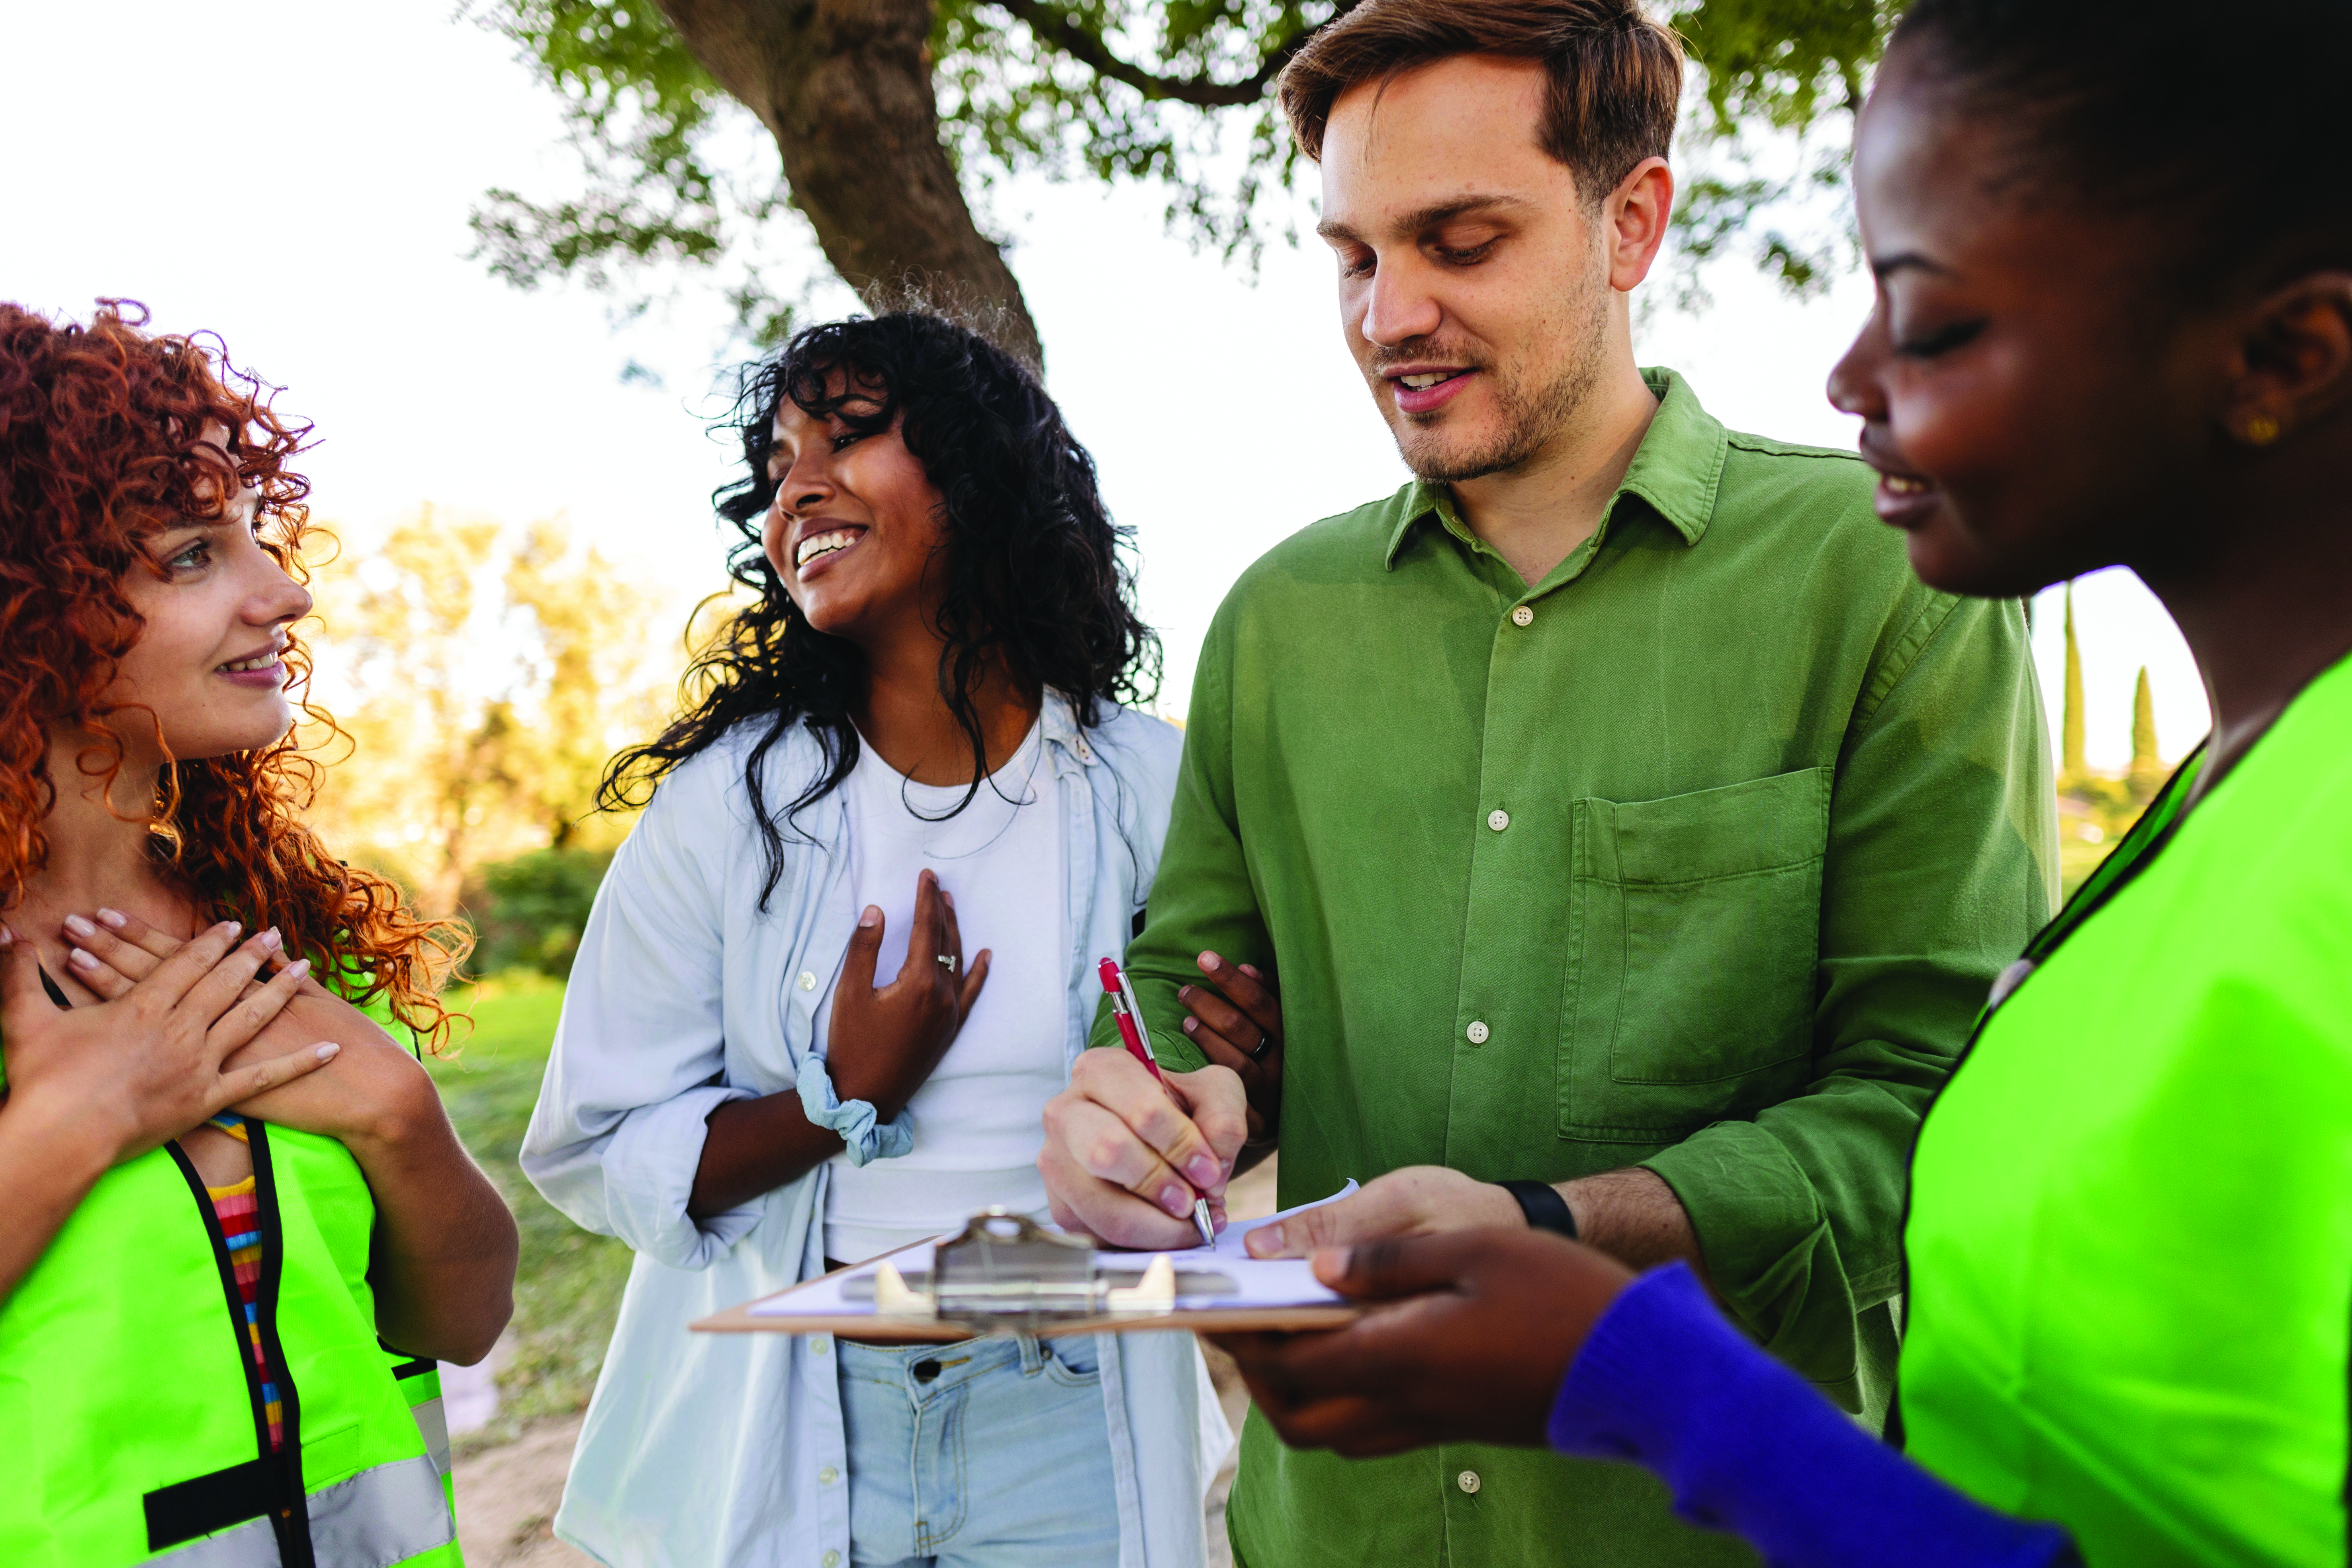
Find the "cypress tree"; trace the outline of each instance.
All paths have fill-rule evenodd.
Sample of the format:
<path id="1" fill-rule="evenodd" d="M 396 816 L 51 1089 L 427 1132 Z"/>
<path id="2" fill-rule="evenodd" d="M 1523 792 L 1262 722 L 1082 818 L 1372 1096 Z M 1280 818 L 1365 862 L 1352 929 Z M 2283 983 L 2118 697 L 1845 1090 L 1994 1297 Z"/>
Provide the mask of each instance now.
<path id="1" fill-rule="evenodd" d="M 2059 783 L 2062 788 L 2074 785 L 2086 773 L 2083 675 L 2075 626 L 2070 579 L 2064 590 L 2064 668 L 2062 721 L 2062 748 Z"/>
<path id="2" fill-rule="evenodd" d="M 2137 673 L 2133 707 L 2132 755 L 2128 777 L 2133 789 L 2151 794 L 2163 781 L 2163 767 L 2159 758 L 2149 676 L 2146 667 L 2142 667 Z"/>

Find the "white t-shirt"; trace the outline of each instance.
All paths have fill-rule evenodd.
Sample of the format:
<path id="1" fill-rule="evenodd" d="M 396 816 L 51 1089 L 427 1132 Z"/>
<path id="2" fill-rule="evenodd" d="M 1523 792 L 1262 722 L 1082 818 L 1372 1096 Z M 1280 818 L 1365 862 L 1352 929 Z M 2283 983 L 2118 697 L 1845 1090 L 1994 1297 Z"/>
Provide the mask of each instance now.
<path id="1" fill-rule="evenodd" d="M 1070 934 L 1059 782 L 1045 762 L 1040 730 L 1034 725 L 1023 744 L 959 814 L 950 816 L 966 791 L 914 784 L 865 745 L 842 788 L 855 907 L 880 906 L 886 919 L 875 984 L 887 986 L 903 962 L 936 964 L 934 952 L 908 954 L 918 874 L 929 867 L 954 899 L 965 962 L 992 950 L 990 975 L 952 1046 L 908 1104 L 914 1142 L 910 1153 L 856 1167 L 842 1153 L 831 1162 L 824 1248 L 827 1258 L 854 1262 L 961 1226 L 977 1210 L 995 1204 L 1045 1219 L 1047 1201 L 1035 1161 L 1043 1143 L 1043 1106 L 1066 1086 Z M 816 1013 L 827 1050 L 834 991 L 829 988 Z"/>

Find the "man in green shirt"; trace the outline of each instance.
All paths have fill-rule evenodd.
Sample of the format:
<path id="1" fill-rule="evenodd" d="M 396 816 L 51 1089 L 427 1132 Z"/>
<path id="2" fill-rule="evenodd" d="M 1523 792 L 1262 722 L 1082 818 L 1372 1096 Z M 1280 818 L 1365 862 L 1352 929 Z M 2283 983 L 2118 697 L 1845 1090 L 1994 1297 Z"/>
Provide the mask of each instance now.
<path id="1" fill-rule="evenodd" d="M 1391 498 L 1302 530 L 1248 570 L 1215 616 L 1198 669 L 1174 815 L 1130 970 L 1182 1110 L 1123 1054 L 1089 1051 L 1048 1111 L 1044 1168 L 1057 1219 L 1123 1245 L 1183 1247 L 1192 1186 L 1219 1196 L 1236 1161 L 1278 1139 L 1285 1206 L 1368 1179 L 1367 1192 L 1284 1238 L 1288 1247 L 1419 1226 L 1437 1210 L 1517 1222 L 1522 1207 L 1496 1181 L 1550 1184 L 1583 1238 L 1636 1267 L 1688 1257 L 1748 1331 L 1868 1423 L 1881 1418 L 1896 1351 L 1903 1171 L 1916 1126 L 1992 978 L 2050 912 L 2055 832 L 2046 738 L 2019 605 L 1960 601 L 1921 586 L 1869 504 L 1874 477 L 1855 458 L 1727 432 L 1672 373 L 1635 367 L 1627 300 L 1654 259 L 1672 202 L 1666 152 L 1682 77 L 1675 44 L 1629 0 L 1367 0 L 1293 61 L 1282 92 L 1303 148 L 1318 160 L 1348 340 L 1417 480 Z M 1312 1565 L 1752 1563 L 1743 1544 L 1681 1526 L 1647 1473 L 1533 1452 L 1458 1445 L 1365 1462 L 1287 1450 L 1254 1417 L 1228 1515 L 1238 1561 L 1251 1568 Z"/>

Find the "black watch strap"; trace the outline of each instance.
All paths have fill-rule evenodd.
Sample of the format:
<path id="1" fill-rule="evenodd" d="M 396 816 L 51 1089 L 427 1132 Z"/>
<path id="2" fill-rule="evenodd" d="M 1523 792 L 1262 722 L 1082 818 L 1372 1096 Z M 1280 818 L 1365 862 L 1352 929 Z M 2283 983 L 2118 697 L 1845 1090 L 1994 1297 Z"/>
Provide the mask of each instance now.
<path id="1" fill-rule="evenodd" d="M 1517 1201 L 1530 1228 L 1548 1230 L 1572 1240 L 1578 1239 L 1578 1230 L 1572 1212 L 1558 1191 L 1549 1184 L 1528 1180 L 1507 1180 L 1497 1183 Z"/>

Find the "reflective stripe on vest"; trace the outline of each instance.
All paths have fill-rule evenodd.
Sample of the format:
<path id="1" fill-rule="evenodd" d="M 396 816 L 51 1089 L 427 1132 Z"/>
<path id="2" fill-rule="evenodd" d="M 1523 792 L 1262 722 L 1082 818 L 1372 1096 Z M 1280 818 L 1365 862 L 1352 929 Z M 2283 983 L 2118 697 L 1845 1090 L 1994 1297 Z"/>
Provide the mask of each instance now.
<path id="1" fill-rule="evenodd" d="M 307 1504 L 315 1560 L 325 1568 L 388 1568 L 454 1542 L 456 1529 L 445 1503 L 440 1470 L 429 1458 L 415 1458 L 376 1467 L 310 1495 Z M 275 1531 L 267 1517 L 257 1519 L 152 1560 L 176 1568 L 280 1568 L 281 1559 Z"/>

